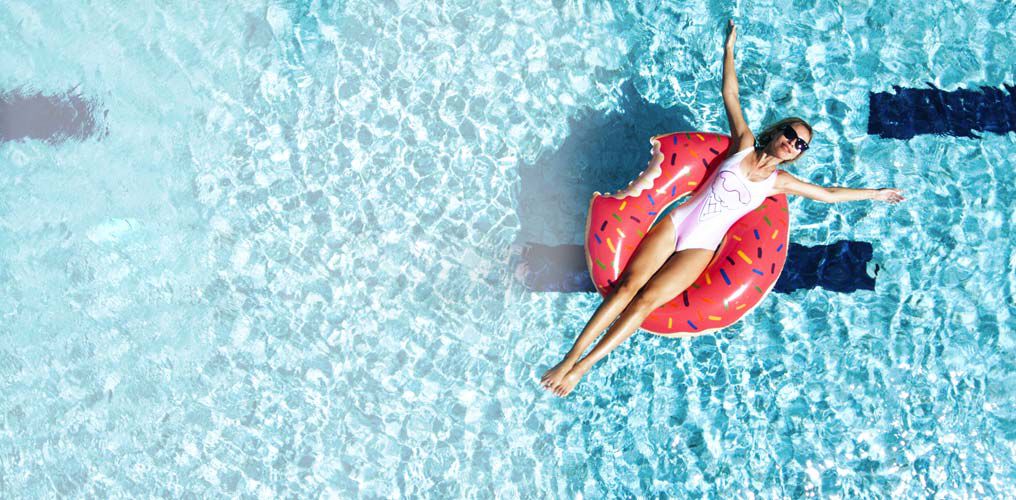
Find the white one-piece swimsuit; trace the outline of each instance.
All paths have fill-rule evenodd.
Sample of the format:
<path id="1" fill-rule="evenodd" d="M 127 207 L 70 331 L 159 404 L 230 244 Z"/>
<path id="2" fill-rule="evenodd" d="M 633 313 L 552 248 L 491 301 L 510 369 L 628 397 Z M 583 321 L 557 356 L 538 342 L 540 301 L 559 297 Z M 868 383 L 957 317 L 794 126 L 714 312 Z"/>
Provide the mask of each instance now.
<path id="1" fill-rule="evenodd" d="M 708 184 L 694 194 L 690 199 L 673 210 L 669 215 L 673 221 L 675 229 L 675 251 L 693 248 L 715 250 L 730 227 L 740 218 L 762 204 L 763 200 L 772 193 L 777 175 L 776 170 L 764 180 L 756 182 L 748 179 L 742 173 L 739 165 L 741 161 L 753 148 L 749 147 L 732 155 L 724 160 L 709 179 Z"/>

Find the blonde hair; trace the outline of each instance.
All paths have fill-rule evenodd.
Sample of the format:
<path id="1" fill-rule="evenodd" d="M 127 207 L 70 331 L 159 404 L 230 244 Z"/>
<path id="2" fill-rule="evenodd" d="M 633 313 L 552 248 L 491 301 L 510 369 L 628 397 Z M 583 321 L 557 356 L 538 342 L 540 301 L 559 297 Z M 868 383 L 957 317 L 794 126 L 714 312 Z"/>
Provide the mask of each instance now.
<path id="1" fill-rule="evenodd" d="M 789 125 L 800 124 L 807 128 L 812 140 L 814 139 L 814 134 L 811 126 L 805 121 L 798 117 L 787 117 L 767 126 L 760 132 L 756 138 L 755 150 L 763 149 L 776 137 L 782 133 L 783 127 Z M 792 160 L 781 162 L 781 164 L 787 164 L 794 163 L 805 154 L 801 153 Z"/>

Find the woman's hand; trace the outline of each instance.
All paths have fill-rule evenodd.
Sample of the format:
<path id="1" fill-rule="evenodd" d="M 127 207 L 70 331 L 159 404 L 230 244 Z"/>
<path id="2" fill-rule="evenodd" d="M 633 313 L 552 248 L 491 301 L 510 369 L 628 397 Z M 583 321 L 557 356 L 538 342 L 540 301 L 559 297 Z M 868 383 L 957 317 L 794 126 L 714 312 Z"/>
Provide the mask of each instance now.
<path id="1" fill-rule="evenodd" d="M 725 45 L 725 49 L 731 51 L 733 50 L 736 38 L 736 27 L 731 18 L 728 22 L 728 29 L 726 41 Z"/>
<path id="2" fill-rule="evenodd" d="M 894 204 L 904 200 L 901 190 L 894 188 L 882 188 L 877 191 L 873 199 L 882 201 Z"/>

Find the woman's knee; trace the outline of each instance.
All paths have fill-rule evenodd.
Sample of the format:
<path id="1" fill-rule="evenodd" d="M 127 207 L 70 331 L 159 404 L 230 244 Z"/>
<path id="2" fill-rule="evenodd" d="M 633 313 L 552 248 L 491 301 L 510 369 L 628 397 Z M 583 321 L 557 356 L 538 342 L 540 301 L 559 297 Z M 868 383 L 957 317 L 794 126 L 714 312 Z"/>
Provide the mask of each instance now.
<path id="1" fill-rule="evenodd" d="M 637 294 L 644 284 L 637 281 L 628 276 L 624 278 L 620 279 L 615 292 L 616 293 L 622 296 L 633 296 Z"/>
<path id="2" fill-rule="evenodd" d="M 665 303 L 669 298 L 663 296 L 657 291 L 650 290 L 644 288 L 633 298 L 630 304 L 636 310 L 644 312 L 651 312 Z"/>

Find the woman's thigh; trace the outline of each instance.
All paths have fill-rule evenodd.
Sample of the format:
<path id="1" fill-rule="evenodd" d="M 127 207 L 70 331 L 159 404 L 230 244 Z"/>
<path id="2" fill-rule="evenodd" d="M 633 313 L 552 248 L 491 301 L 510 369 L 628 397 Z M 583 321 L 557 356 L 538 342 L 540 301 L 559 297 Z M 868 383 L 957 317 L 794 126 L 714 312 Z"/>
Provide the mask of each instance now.
<path id="1" fill-rule="evenodd" d="M 650 308 L 656 308 L 672 299 L 685 290 L 699 277 L 714 257 L 716 251 L 696 248 L 682 250 L 673 254 L 639 291 L 633 301 Z"/>
<path id="2" fill-rule="evenodd" d="M 641 288 L 661 267 L 675 251 L 676 233 L 672 219 L 667 215 L 652 227 L 636 249 L 619 279 L 621 284 L 635 290 Z"/>

